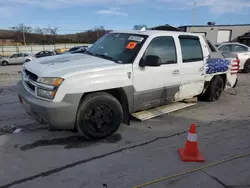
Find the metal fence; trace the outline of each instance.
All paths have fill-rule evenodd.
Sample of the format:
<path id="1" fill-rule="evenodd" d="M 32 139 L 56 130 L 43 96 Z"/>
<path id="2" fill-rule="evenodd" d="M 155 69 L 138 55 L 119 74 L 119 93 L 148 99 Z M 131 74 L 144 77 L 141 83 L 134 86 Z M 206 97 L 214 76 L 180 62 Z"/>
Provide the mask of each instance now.
<path id="1" fill-rule="evenodd" d="M 0 46 L 0 55 L 5 56 L 9 56 L 15 53 L 20 53 L 18 52 L 33 54 L 37 53 L 41 51 L 47 50 L 48 51 L 55 51 L 57 49 L 62 48 L 66 48 L 68 49 L 76 46 L 80 46 L 84 45 L 89 46 L 89 44 L 82 44 L 76 43 L 78 44 L 63 44 L 45 45 L 36 45 L 18 46 Z"/>

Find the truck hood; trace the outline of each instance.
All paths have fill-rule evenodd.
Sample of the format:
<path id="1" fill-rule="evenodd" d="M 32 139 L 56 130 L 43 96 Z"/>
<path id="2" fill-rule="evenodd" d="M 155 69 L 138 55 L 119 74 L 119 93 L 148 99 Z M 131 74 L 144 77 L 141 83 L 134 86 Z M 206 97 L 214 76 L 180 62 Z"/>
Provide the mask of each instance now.
<path id="1" fill-rule="evenodd" d="M 26 63 L 24 66 L 27 70 L 35 74 L 39 77 L 60 77 L 65 78 L 73 75 L 80 74 L 84 72 L 90 72 L 94 71 L 97 72 L 103 70 L 122 68 L 123 66 L 112 61 L 85 54 L 64 54 L 66 55 L 61 55 L 51 56 L 33 60 L 33 61 Z"/>

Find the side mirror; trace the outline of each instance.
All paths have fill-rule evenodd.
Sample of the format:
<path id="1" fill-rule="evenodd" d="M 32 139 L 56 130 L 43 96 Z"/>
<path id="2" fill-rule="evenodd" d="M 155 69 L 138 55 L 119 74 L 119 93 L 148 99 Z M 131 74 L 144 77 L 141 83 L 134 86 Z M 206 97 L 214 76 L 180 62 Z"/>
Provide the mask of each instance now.
<path id="1" fill-rule="evenodd" d="M 152 55 L 148 55 L 144 60 L 142 58 L 139 64 L 139 66 L 143 67 L 148 66 L 154 67 L 161 66 L 161 59 L 157 56 Z"/>

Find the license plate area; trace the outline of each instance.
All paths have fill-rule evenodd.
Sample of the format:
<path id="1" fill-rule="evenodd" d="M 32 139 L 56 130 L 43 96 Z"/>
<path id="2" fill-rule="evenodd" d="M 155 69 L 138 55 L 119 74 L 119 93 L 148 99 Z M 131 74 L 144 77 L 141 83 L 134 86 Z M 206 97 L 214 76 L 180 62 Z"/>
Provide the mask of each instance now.
<path id="1" fill-rule="evenodd" d="M 25 100 L 22 96 L 19 95 L 18 97 L 21 105 L 23 105 L 23 106 L 29 113 L 31 111 L 31 107 L 30 106 Z"/>

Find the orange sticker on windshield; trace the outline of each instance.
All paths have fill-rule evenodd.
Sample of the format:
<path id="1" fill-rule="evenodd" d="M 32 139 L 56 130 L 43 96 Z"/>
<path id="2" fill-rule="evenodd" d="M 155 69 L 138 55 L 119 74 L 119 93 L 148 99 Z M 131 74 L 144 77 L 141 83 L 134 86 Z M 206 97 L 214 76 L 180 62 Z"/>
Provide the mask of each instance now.
<path id="1" fill-rule="evenodd" d="M 131 50 L 135 48 L 137 44 L 136 42 L 129 42 L 127 46 L 126 45 L 126 49 L 130 49 Z"/>

